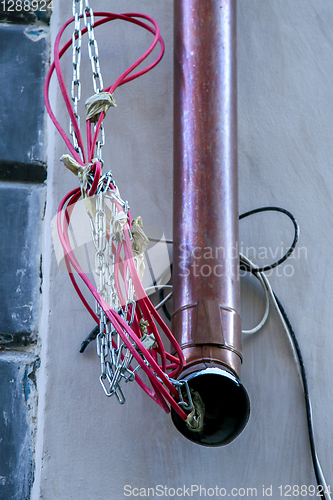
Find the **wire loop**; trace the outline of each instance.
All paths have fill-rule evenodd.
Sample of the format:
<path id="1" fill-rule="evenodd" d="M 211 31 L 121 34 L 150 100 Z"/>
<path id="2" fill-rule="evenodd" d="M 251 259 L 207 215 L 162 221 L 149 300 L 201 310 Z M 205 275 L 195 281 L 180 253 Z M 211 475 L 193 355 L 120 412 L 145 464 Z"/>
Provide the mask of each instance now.
<path id="1" fill-rule="evenodd" d="M 278 260 L 272 264 L 266 266 L 258 267 L 260 266 L 249 267 L 249 265 L 245 263 L 246 269 L 254 274 L 268 271 L 278 266 L 288 259 L 294 250 L 298 241 L 299 235 L 299 227 L 297 222 L 294 216 L 287 210 L 283 208 L 272 206 L 268 206 L 255 209 L 242 214 L 239 216 L 239 220 L 241 220 L 252 215 L 262 212 L 271 211 L 279 212 L 284 214 L 288 216 L 292 222 L 294 227 L 294 238 L 292 243 L 290 247 L 286 253 Z"/>
<path id="2" fill-rule="evenodd" d="M 74 16 L 62 26 L 56 38 L 54 48 L 54 61 L 51 65 L 45 83 L 44 94 L 47 111 L 73 157 L 67 166 L 78 175 L 85 172 L 83 193 L 88 195 L 84 200 L 90 220 L 95 251 L 95 269 L 98 285 L 94 286 L 82 269 L 74 254 L 69 233 L 72 213 L 81 195 L 81 188 L 74 189 L 64 197 L 59 206 L 57 220 L 58 233 L 64 252 L 66 267 L 74 287 L 83 303 L 98 326 L 89 335 L 81 347 L 81 352 L 95 337 L 101 366 L 100 382 L 107 397 L 115 394 L 121 405 L 126 401 L 120 383 L 135 380 L 148 395 L 168 413 L 172 406 L 183 420 L 188 416 L 178 403 L 179 396 L 173 380 L 183 368 L 184 359 L 180 346 L 153 306 L 144 290 L 139 277 L 134 254 L 132 223 L 128 203 L 122 200 L 111 173 L 101 174 L 103 161 L 100 156 L 100 149 L 104 142 L 103 120 L 107 109 L 103 108 L 87 115 L 87 143 L 85 149 L 81 132 L 77 107 L 81 95 L 80 72 L 82 38 L 87 32 L 89 37 L 88 50 L 92 67 L 94 91 L 100 96 L 102 91 L 108 95 L 113 102 L 112 95 L 118 87 L 135 79 L 151 70 L 163 58 L 164 44 L 157 24 L 151 17 L 136 13 L 116 14 L 104 12 L 93 12 L 85 0 L 86 9 L 82 8 L 82 0 L 75 0 L 73 11 Z M 145 52 L 109 86 L 103 90 L 98 58 L 98 50 L 92 29 L 114 20 L 120 20 L 134 24 L 150 32 L 153 36 L 153 41 Z M 50 104 L 49 93 L 51 78 L 55 71 L 70 120 L 73 144 L 54 115 Z M 70 97 L 67 91 L 59 61 L 72 44 L 73 77 Z M 96 313 L 92 310 L 76 282 L 74 270 L 93 295 L 96 303 Z M 161 49 L 155 60 L 144 68 L 135 72 L 138 67 L 152 52 L 158 43 Z M 61 38 L 65 29 L 74 22 L 74 32 L 72 38 L 60 49 Z M 166 353 L 160 332 L 164 333 L 175 354 Z M 138 375 L 139 369 L 147 376 L 148 383 Z M 85 25 L 81 30 L 82 17 Z"/>

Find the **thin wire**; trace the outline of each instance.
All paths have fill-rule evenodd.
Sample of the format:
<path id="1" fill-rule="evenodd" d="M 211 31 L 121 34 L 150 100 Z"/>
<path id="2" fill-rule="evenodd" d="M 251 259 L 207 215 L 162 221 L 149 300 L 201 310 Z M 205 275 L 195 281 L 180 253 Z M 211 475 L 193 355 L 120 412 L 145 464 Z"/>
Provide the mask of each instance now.
<path id="1" fill-rule="evenodd" d="M 282 213 L 288 216 L 292 222 L 294 227 L 294 238 L 292 243 L 290 247 L 283 257 L 278 260 L 272 264 L 265 266 L 261 267 L 255 266 L 255 270 L 253 267 L 255 273 L 268 271 L 278 266 L 284 262 L 291 255 L 295 248 L 299 237 L 299 227 L 297 222 L 294 216 L 287 210 L 279 207 L 271 206 L 263 207 L 252 210 L 244 213 L 239 216 L 239 220 L 258 213 L 263 212 L 270 211 L 274 211 Z"/>
<path id="2" fill-rule="evenodd" d="M 162 306 L 163 311 L 168 321 L 171 321 L 172 317 L 172 316 L 169 311 L 166 304 L 166 297 L 164 297 L 164 290 L 162 287 L 159 292 L 160 303 Z M 171 262 L 170 268 L 172 271 L 172 264 Z"/>
<path id="3" fill-rule="evenodd" d="M 278 314 L 292 349 L 293 354 L 297 367 L 304 394 L 308 432 L 312 462 L 320 496 L 324 500 L 331 500 L 331 498 L 327 484 L 316 452 L 314 436 L 311 402 L 309 392 L 305 367 L 303 358 L 297 338 L 286 312 L 273 290 L 267 278 L 264 274 L 259 272 L 257 266 L 246 257 L 244 255 L 240 255 L 240 260 L 246 264 L 254 275 L 259 279 L 259 275 L 264 282 L 273 304 Z"/>
<path id="4" fill-rule="evenodd" d="M 299 359 L 296 352 L 294 344 L 289 334 L 289 331 L 281 316 L 280 312 L 275 299 L 273 290 L 267 277 L 264 273 L 258 271 L 258 267 L 249 259 L 245 255 L 240 254 L 240 261 L 245 264 L 245 268 L 250 272 L 256 277 L 260 275 L 265 285 L 269 297 L 272 301 L 273 305 L 277 311 L 283 326 L 291 347 L 294 359 L 296 363 L 298 369 L 298 373 L 300 377 L 301 384 L 303 385 L 302 379 L 300 375 L 300 370 Z"/>
<path id="5" fill-rule="evenodd" d="M 172 292 L 171 292 L 160 302 L 155 307 L 156 311 L 157 310 L 161 307 L 168 301 L 172 298 Z"/>
<path id="6" fill-rule="evenodd" d="M 273 293 L 280 312 L 287 327 L 299 361 L 299 368 L 303 385 L 308 429 L 308 433 L 310 445 L 312 460 L 318 488 L 324 489 L 320 493 L 321 498 L 325 500 L 331 500 L 331 498 L 327 484 L 317 455 L 315 445 L 313 424 L 312 409 L 308 386 L 307 378 L 303 358 L 298 341 L 290 321 L 281 303 L 274 292 Z"/>
<path id="7" fill-rule="evenodd" d="M 145 292 L 147 292 L 149 290 L 154 290 L 156 291 L 157 289 L 166 288 L 173 288 L 173 286 L 171 285 L 166 285 L 168 284 L 162 285 L 157 285 L 156 283 L 156 285 L 145 288 Z"/>
<path id="8" fill-rule="evenodd" d="M 173 240 L 171 239 L 161 239 L 157 238 L 149 237 L 149 240 L 155 242 L 159 242 L 169 244 L 173 244 Z"/>
<path id="9" fill-rule="evenodd" d="M 312 463 L 318 487 L 318 492 L 323 500 L 332 500 L 316 451 L 314 436 L 312 409 L 305 367 L 303 358 L 299 344 L 292 326 L 284 308 L 274 292 L 267 277 L 264 272 L 276 267 L 286 260 L 292 253 L 297 243 L 299 234 L 299 229 L 298 224 L 294 216 L 288 211 L 279 207 L 264 207 L 244 213 L 240 217 L 240 219 L 247 217 L 256 213 L 268 211 L 277 211 L 285 214 L 292 220 L 295 231 L 293 243 L 284 256 L 276 262 L 268 266 L 258 267 L 249 259 L 240 253 L 240 261 L 246 271 L 250 272 L 259 280 L 265 291 L 266 305 L 264 316 L 260 323 L 253 330 L 242 332 L 248 334 L 257 332 L 264 324 L 268 316 L 269 303 L 270 298 L 277 312 L 289 342 L 293 354 L 304 395 L 307 423 Z M 164 299 L 163 288 L 161 288 L 160 293 L 161 304 L 167 317 L 171 320 L 171 316 L 165 305 L 167 297 Z"/>
<path id="10" fill-rule="evenodd" d="M 133 23 L 151 32 L 154 36 L 153 42 L 143 55 L 124 72 L 116 81 L 116 82 L 105 90 L 113 93 L 116 88 L 143 75 L 156 66 L 163 56 L 164 52 L 164 43 L 159 33 L 159 29 L 157 23 L 149 16 L 134 13 L 116 14 L 105 12 L 94 12 L 95 17 L 105 17 L 95 22 L 94 27 L 99 26 L 107 22 L 117 19 Z M 72 38 L 59 50 L 60 39 L 67 26 L 74 22 L 75 18 L 73 17 L 64 24 L 57 35 L 54 50 L 54 61 L 51 65 L 46 78 L 44 89 L 44 98 L 47 110 L 51 119 L 65 142 L 72 155 L 80 165 L 85 165 L 76 151 L 66 133 L 59 123 L 54 114 L 51 107 L 49 97 L 49 90 L 52 74 L 56 71 L 61 91 L 77 137 L 83 147 L 82 139 L 78 128 L 78 124 L 72 108 L 71 100 L 66 89 L 60 65 L 60 59 L 72 44 Z M 137 68 L 149 55 L 155 47 L 158 42 L 161 48 L 159 54 L 153 62 L 141 70 L 132 75 L 128 75 Z M 104 117 L 104 112 L 102 112 L 96 127 L 95 135 L 98 134 L 100 127 Z M 150 26 L 144 22 L 134 18 L 136 17 L 144 19 L 152 23 L 154 27 Z M 87 32 L 87 28 L 83 28 L 81 34 L 83 35 Z"/>
<path id="11" fill-rule="evenodd" d="M 264 314 L 260 322 L 253 328 L 249 330 L 242 330 L 242 333 L 246 335 L 251 335 L 257 332 L 263 327 L 267 320 L 269 315 L 269 310 L 270 306 L 269 295 L 265 282 L 264 278 L 261 273 L 255 273 L 255 276 L 259 281 L 264 291 L 265 297 L 265 309 Z M 244 268 L 247 272 L 247 267 L 245 264 Z M 241 260 L 243 263 L 242 258 L 243 256 L 241 254 Z"/>
<path id="12" fill-rule="evenodd" d="M 97 303 L 113 326 L 126 348 L 148 377 L 151 384 L 150 389 L 136 373 L 134 378 L 144 391 L 158 404 L 166 411 L 170 411 L 170 406 L 185 420 L 187 416 L 177 403 L 178 392 L 171 380 L 179 374 L 182 369 L 184 362 L 183 354 L 180 347 L 172 334 L 154 308 L 144 291 L 136 270 L 132 253 L 129 232 L 131 225 L 131 217 L 127 223 L 128 227 L 124 228 L 125 241 L 123 245 L 126 261 L 136 292 L 141 298 L 138 303 L 143 315 L 148 321 L 157 344 L 156 350 L 147 350 L 142 342 L 141 333 L 138 329 L 137 319 L 135 316 L 136 332 L 116 311 L 112 310 L 82 270 L 73 253 L 68 233 L 70 219 L 73 209 L 81 194 L 81 190 L 78 188 L 65 196 L 59 206 L 57 222 L 59 235 L 64 251 L 67 268 L 74 286 L 82 301 L 94 319 L 98 323 L 99 319 L 94 313 L 85 299 L 78 286 L 74 277 L 73 269 L 77 272 L 94 297 Z M 82 137 L 79 128 L 64 81 L 60 64 L 60 59 L 73 42 L 72 38 L 60 50 L 60 40 L 65 28 L 76 19 L 72 18 L 61 28 L 56 38 L 54 53 L 54 60 L 48 72 L 44 89 L 46 107 L 52 120 L 68 147 L 72 155 L 81 166 L 85 166 L 87 158 L 89 164 L 94 152 L 91 141 L 94 147 L 104 116 L 103 111 L 95 128 L 95 134 L 92 141 L 88 132 L 87 156 L 85 156 Z M 122 14 L 113 14 L 101 12 L 96 12 L 94 16 L 105 17 L 94 24 L 95 27 L 110 21 L 117 19 L 133 23 L 151 32 L 154 36 L 154 40 L 140 58 L 135 61 L 106 91 L 113 93 L 116 88 L 146 73 L 158 64 L 164 54 L 164 43 L 161 37 L 157 23 L 149 16 L 134 13 Z M 49 97 L 49 90 L 51 78 L 55 70 L 62 93 L 83 158 L 78 154 L 66 133 L 60 125 L 51 109 Z M 88 195 L 92 196 L 96 191 L 101 175 L 101 163 L 97 160 L 91 168 L 90 172 L 94 174 Z M 149 56 L 159 42 L 161 50 L 155 60 L 144 68 L 131 75 L 134 70 Z M 173 356 L 166 352 L 162 343 L 158 328 L 163 331 L 175 351 Z M 80 32 L 83 36 L 87 31 L 86 27 Z M 151 22 L 152 27 L 139 19 Z"/>

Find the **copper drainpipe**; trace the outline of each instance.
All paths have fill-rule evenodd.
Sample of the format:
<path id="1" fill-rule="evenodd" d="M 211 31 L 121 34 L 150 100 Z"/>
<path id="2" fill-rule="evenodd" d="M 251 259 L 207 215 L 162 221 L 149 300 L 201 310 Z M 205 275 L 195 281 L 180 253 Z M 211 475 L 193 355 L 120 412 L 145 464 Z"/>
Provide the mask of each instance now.
<path id="1" fill-rule="evenodd" d="M 179 431 L 193 441 L 210 447 L 229 443 L 242 431 L 249 417 L 249 400 L 245 389 L 239 379 L 242 360 L 241 323 L 239 313 L 240 306 L 238 232 L 237 122 L 236 49 L 236 0 L 174 0 L 175 43 L 174 106 L 174 283 L 174 312 L 172 320 L 172 330 L 182 348 L 186 362 L 185 368 L 179 379 L 186 380 L 193 391 L 198 392 L 205 406 L 203 429 L 191 430 L 173 411 L 172 418 Z"/>

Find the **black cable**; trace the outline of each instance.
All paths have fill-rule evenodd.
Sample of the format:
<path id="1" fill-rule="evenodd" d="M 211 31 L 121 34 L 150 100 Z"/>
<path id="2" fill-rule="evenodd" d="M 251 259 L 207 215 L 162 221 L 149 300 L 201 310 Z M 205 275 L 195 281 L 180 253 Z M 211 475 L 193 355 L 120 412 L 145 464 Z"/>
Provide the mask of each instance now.
<path id="1" fill-rule="evenodd" d="M 95 340 L 99 332 L 100 328 L 99 324 L 98 326 L 97 324 L 91 331 L 84 341 L 82 343 L 79 352 L 82 353 L 83 353 L 88 345 L 94 340 Z"/>
<path id="2" fill-rule="evenodd" d="M 167 319 L 168 319 L 170 322 L 172 317 L 166 305 L 166 303 L 165 302 L 162 306 L 163 311 Z M 159 291 L 159 296 L 160 302 L 165 299 L 164 294 L 164 288 L 160 288 Z M 173 267 L 173 263 L 170 263 L 170 272 L 172 276 Z"/>
<path id="3" fill-rule="evenodd" d="M 317 456 L 315 446 L 313 424 L 312 418 L 310 398 L 306 373 L 304 362 L 300 347 L 295 333 L 290 321 L 284 308 L 273 290 L 273 294 L 279 309 L 287 327 L 289 333 L 290 341 L 291 341 L 298 360 L 301 378 L 303 386 L 307 423 L 312 463 L 318 487 L 318 492 L 323 500 L 327 498 L 325 494 L 325 487 L 322 483 L 321 476 L 320 467 Z M 241 261 L 240 268 L 248 271 L 255 275 L 258 280 L 259 278 L 256 272 L 259 269 L 251 269 L 248 265 Z"/>
<path id="4" fill-rule="evenodd" d="M 272 264 L 265 266 L 256 268 L 252 268 L 245 263 L 241 263 L 240 266 L 241 269 L 255 274 L 259 272 L 265 272 L 270 270 L 278 266 L 287 260 L 294 250 L 298 241 L 299 235 L 299 227 L 297 221 L 291 212 L 283 208 L 279 207 L 272 206 L 263 207 L 254 209 L 250 211 L 244 213 L 239 216 L 239 220 L 241 220 L 252 215 L 262 212 L 271 211 L 279 212 L 284 214 L 288 216 L 292 222 L 294 227 L 294 238 L 292 243 L 290 247 L 286 253 L 278 260 Z M 165 303 L 162 307 L 164 313 L 167 319 L 170 321 L 172 316 L 169 311 Z M 162 287 L 159 292 L 160 301 L 164 300 L 164 291 Z M 169 267 L 172 274 L 172 262 Z"/>
<path id="5" fill-rule="evenodd" d="M 288 216 L 292 222 L 294 226 L 294 239 L 291 246 L 285 254 L 277 261 L 270 265 L 259 267 L 254 269 L 250 268 L 247 264 L 242 264 L 246 269 L 254 274 L 259 272 L 263 272 L 268 271 L 278 266 L 284 262 L 291 254 L 294 250 L 298 240 L 299 234 L 299 227 L 295 217 L 287 210 L 279 207 L 269 206 L 255 209 L 244 213 L 239 216 L 239 220 L 243 220 L 242 219 L 260 212 L 273 211 L 280 212 Z"/>
<path id="6" fill-rule="evenodd" d="M 312 462 L 318 488 L 318 492 L 323 500 L 326 500 L 325 490 L 321 478 L 320 466 L 318 460 L 315 447 L 314 434 L 311 410 L 310 398 L 307 379 L 303 357 L 300 348 L 296 335 L 284 308 L 274 292 L 273 293 L 282 316 L 285 322 L 289 332 L 291 341 L 294 347 L 299 364 L 304 393 L 305 404 L 308 432 Z M 288 251 L 278 260 L 272 264 L 267 266 L 252 268 L 242 261 L 240 267 L 255 275 L 258 279 L 257 273 L 268 271 L 278 266 L 288 259 L 295 248 L 299 237 L 299 226 L 294 216 L 288 210 L 278 207 L 270 206 L 255 209 L 244 213 L 239 216 L 239 220 L 260 212 L 273 211 L 279 212 L 288 216 L 294 225 L 294 239 Z M 163 304 L 163 309 L 167 318 L 171 321 L 171 316 L 165 304 Z M 164 300 L 164 294 L 163 289 L 160 289 L 160 300 Z M 172 263 L 170 267 L 172 273 Z"/>
<path id="7" fill-rule="evenodd" d="M 300 372 L 304 390 L 306 413 L 309 439 L 313 466 L 318 487 L 321 499 L 325 500 L 326 499 L 324 486 L 321 481 L 321 474 L 315 447 L 314 435 L 310 399 L 307 378 L 302 354 L 293 328 L 284 308 L 274 292 L 273 293 L 280 311 L 284 319 L 290 335 L 290 337 L 296 353 L 300 368 Z"/>

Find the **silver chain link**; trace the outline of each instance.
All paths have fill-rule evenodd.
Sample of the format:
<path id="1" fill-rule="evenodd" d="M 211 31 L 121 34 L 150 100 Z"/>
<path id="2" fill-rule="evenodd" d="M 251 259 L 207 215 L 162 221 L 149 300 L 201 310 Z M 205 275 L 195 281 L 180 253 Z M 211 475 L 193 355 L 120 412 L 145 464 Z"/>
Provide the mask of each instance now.
<path id="1" fill-rule="evenodd" d="M 98 45 L 94 35 L 94 16 L 93 11 L 89 5 L 88 0 L 85 0 L 85 8 L 83 14 L 85 27 L 87 28 L 88 38 L 88 52 L 91 65 L 92 73 L 92 79 L 94 92 L 95 94 L 103 91 L 103 80 L 100 68 L 99 57 Z M 102 122 L 100 129 L 98 137 L 96 143 L 96 158 L 103 164 L 102 156 L 101 151 L 105 143 L 105 136 L 103 123 Z M 94 129 L 94 134 L 96 130 L 96 123 Z"/>
<path id="2" fill-rule="evenodd" d="M 73 111 L 80 129 L 80 117 L 78 113 L 78 104 L 81 98 L 81 88 L 80 73 L 82 46 L 82 35 L 81 22 L 83 17 L 84 25 L 87 29 L 88 37 L 88 53 L 91 64 L 93 88 L 95 94 L 103 91 L 103 80 L 100 67 L 98 45 L 94 33 L 94 14 L 92 9 L 89 5 L 88 0 L 85 0 L 85 6 L 83 9 L 83 0 L 73 0 L 72 6 L 72 10 L 74 18 L 74 29 L 72 37 L 72 55 L 73 73 L 71 85 L 71 96 L 73 103 Z M 102 124 L 96 142 L 96 153 L 95 157 L 104 165 L 101 150 L 105 143 L 105 135 L 103 123 Z M 79 146 L 72 122 L 70 120 L 70 133 L 72 137 L 73 146 L 83 161 L 83 154 Z M 96 130 L 96 123 L 94 126 L 94 134 Z"/>
<path id="3" fill-rule="evenodd" d="M 103 89 L 103 81 L 100 69 L 99 56 L 98 45 L 94 35 L 94 16 L 93 11 L 89 5 L 88 0 L 85 0 L 84 19 L 84 23 L 87 30 L 89 40 L 88 43 L 88 49 L 89 57 L 91 64 L 92 74 L 93 88 L 95 93 L 100 93 Z"/>
<path id="4" fill-rule="evenodd" d="M 73 73 L 71 87 L 71 96 L 73 103 L 73 111 L 79 127 L 80 129 L 80 118 L 78 114 L 78 103 L 81 98 L 80 66 L 81 64 L 81 46 L 82 42 L 81 19 L 83 11 L 83 4 L 82 0 L 73 0 L 72 8 L 74 19 L 74 29 L 72 37 L 72 55 Z M 73 146 L 83 161 L 83 154 L 79 146 L 72 122 L 70 119 L 70 133 L 72 137 Z"/>
<path id="5" fill-rule="evenodd" d="M 134 285 L 127 266 L 126 276 L 122 276 L 122 292 L 124 296 L 125 304 L 121 304 L 115 281 L 115 254 L 113 246 L 116 246 L 125 239 L 123 231 L 118 231 L 115 235 L 114 223 L 119 215 L 127 214 L 129 207 L 127 202 L 123 201 L 109 171 L 100 177 L 95 197 L 95 218 L 88 212 L 90 217 L 92 236 L 95 248 L 95 272 L 98 277 L 98 284 L 97 291 L 114 311 L 116 311 L 131 326 L 135 317 L 136 306 Z M 135 375 L 141 367 L 136 361 L 99 304 L 96 301 L 96 313 L 99 319 L 99 332 L 96 338 L 97 355 L 100 359 L 101 372 L 99 379 L 104 392 L 108 397 L 115 395 L 120 405 L 126 401 L 120 382 L 130 382 L 135 379 Z M 72 6 L 74 19 L 74 29 L 72 37 L 72 53 L 73 73 L 71 87 L 71 95 L 75 117 L 80 129 L 80 117 L 78 111 L 78 104 L 81 98 L 81 87 L 80 74 L 82 43 L 82 30 L 81 23 L 82 19 L 87 30 L 88 36 L 88 53 L 91 65 L 93 88 L 95 94 L 103 91 L 103 81 L 100 68 L 98 45 L 94 33 L 94 14 L 87 0 L 83 9 L 83 0 L 73 0 Z M 96 142 L 96 152 L 95 157 L 103 164 L 101 153 L 105 140 L 104 128 L 102 123 Z M 70 120 L 70 131 L 74 147 L 83 161 L 83 153 L 79 146 L 72 122 Z M 147 349 L 155 347 L 155 340 L 152 335 L 142 334 L 141 340 Z M 177 388 L 180 396 L 181 404 L 188 409 L 182 395 L 181 384 L 170 379 Z M 132 346 L 137 350 L 146 365 L 150 366 L 147 360 L 131 339 Z M 93 176 L 90 172 L 87 176 L 88 186 L 92 186 Z M 191 399 L 188 387 L 185 388 L 191 406 Z M 94 135 L 97 128 L 95 122 Z M 109 239 L 106 238 L 109 230 Z"/>
<path id="6" fill-rule="evenodd" d="M 109 172 L 101 177 L 95 197 L 95 218 L 90 217 L 92 236 L 95 248 L 95 272 L 98 277 L 98 292 L 113 310 L 117 311 L 130 326 L 134 320 L 136 303 L 134 297 L 134 286 L 128 268 L 126 275 L 126 287 L 123 282 L 123 289 L 125 304 L 121 304 L 117 291 L 115 281 L 115 254 L 113 246 L 124 240 L 123 232 L 114 233 L 114 222 L 119 214 L 128 210 L 128 203 L 122 200 L 117 187 L 112 179 L 112 174 Z M 108 397 L 115 395 L 120 404 L 125 403 L 126 399 L 121 386 L 121 381 L 128 382 L 135 380 L 135 374 L 140 368 L 140 364 L 132 369 L 133 356 L 128 349 L 115 329 L 110 323 L 103 309 L 96 302 L 96 313 L 99 318 L 99 333 L 96 339 L 97 343 L 97 354 L 100 358 L 101 372 L 99 379 L 104 392 Z M 107 229 L 109 229 L 109 241 L 107 237 Z M 120 206 L 121 212 L 117 207 Z"/>

